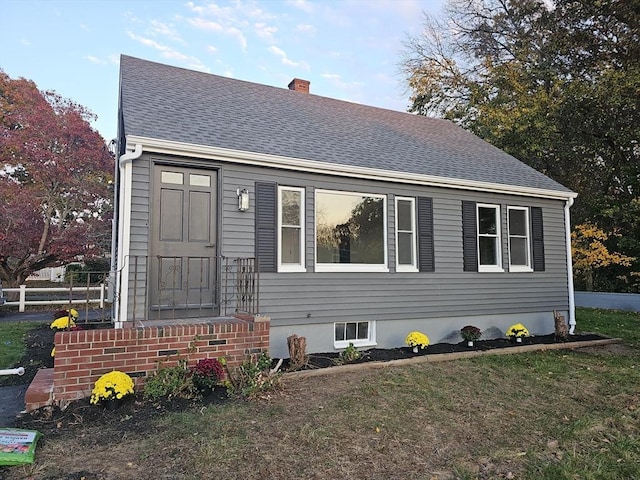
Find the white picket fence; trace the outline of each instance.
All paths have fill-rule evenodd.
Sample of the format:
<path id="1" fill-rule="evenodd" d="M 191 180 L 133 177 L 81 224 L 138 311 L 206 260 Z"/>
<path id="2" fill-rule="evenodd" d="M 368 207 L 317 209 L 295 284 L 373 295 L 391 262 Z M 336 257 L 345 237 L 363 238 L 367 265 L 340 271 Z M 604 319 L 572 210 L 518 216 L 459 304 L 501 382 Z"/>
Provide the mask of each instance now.
<path id="1" fill-rule="evenodd" d="M 4 288 L 5 295 L 11 292 L 19 292 L 19 301 L 7 301 L 4 305 L 19 305 L 19 312 L 24 312 L 27 305 L 49 305 L 90 304 L 97 303 L 101 309 L 105 307 L 105 301 L 107 297 L 107 287 L 105 282 L 98 286 L 66 287 L 32 288 L 25 285 L 20 285 L 19 288 Z M 65 295 L 55 295 L 54 299 L 49 298 L 45 299 L 28 299 L 27 295 L 38 293 L 52 294 L 65 292 Z"/>

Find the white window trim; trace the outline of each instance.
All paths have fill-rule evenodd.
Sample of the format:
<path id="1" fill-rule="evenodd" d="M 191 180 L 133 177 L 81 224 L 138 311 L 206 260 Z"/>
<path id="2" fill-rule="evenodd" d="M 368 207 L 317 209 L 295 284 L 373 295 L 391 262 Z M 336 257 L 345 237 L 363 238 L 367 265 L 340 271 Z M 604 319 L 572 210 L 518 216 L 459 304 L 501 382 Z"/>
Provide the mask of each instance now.
<path id="1" fill-rule="evenodd" d="M 316 189 L 314 193 L 314 246 L 315 272 L 389 272 L 388 263 L 388 252 L 387 207 L 387 195 L 348 191 L 343 191 L 324 189 Z M 383 199 L 383 229 L 384 243 L 383 247 L 384 251 L 384 258 L 382 264 L 357 264 L 335 263 L 318 263 L 317 258 L 317 195 L 320 193 L 326 193 L 340 195 L 357 195 Z"/>
<path id="2" fill-rule="evenodd" d="M 348 347 L 350 343 L 355 347 L 369 347 L 377 345 L 376 338 L 376 321 L 366 321 L 369 325 L 368 331 L 369 333 L 369 339 L 342 340 L 338 341 L 335 338 L 335 325 L 338 323 L 360 323 L 362 321 L 344 321 L 346 322 L 334 322 L 332 325 L 333 328 L 332 333 L 334 344 L 334 349 L 343 349 Z M 362 320 L 363 322 L 366 320 Z"/>
<path id="3" fill-rule="evenodd" d="M 489 272 L 491 273 L 504 272 L 502 265 L 501 228 L 501 218 L 500 205 L 494 204 L 488 204 L 476 203 L 476 226 L 477 246 L 478 268 L 478 272 Z M 481 208 L 493 209 L 495 211 L 496 225 L 496 232 L 495 236 L 496 240 L 496 253 L 497 265 L 484 265 L 480 264 L 480 237 L 495 237 L 492 235 L 480 234 L 479 229 L 480 220 L 479 209 Z"/>
<path id="4" fill-rule="evenodd" d="M 277 237 L 277 252 L 278 272 L 306 272 L 305 261 L 306 257 L 305 246 L 305 240 L 306 236 L 305 231 L 305 188 L 300 187 L 278 186 L 278 196 L 277 201 L 278 205 L 277 216 L 278 214 L 277 223 L 278 232 Z M 300 263 L 296 264 L 282 263 L 282 191 L 292 191 L 299 192 L 301 196 L 300 215 Z"/>
<path id="5" fill-rule="evenodd" d="M 508 234 L 509 272 L 533 272 L 532 264 L 531 245 L 531 238 L 529 214 L 529 208 L 525 207 L 507 206 L 507 222 Z M 527 262 L 526 266 L 518 265 L 511 265 L 511 236 L 509 218 L 509 210 L 519 210 L 525 212 L 526 244 Z M 517 238 L 522 238 L 521 236 L 517 236 Z"/>
<path id="6" fill-rule="evenodd" d="M 395 225 L 396 265 L 396 272 L 418 272 L 417 261 L 417 234 L 415 197 L 395 197 Z M 399 245 L 398 236 L 399 231 L 398 222 L 399 217 L 398 210 L 398 205 L 399 201 L 407 201 L 411 203 L 412 253 L 412 265 L 399 264 L 399 260 L 398 245 Z"/>

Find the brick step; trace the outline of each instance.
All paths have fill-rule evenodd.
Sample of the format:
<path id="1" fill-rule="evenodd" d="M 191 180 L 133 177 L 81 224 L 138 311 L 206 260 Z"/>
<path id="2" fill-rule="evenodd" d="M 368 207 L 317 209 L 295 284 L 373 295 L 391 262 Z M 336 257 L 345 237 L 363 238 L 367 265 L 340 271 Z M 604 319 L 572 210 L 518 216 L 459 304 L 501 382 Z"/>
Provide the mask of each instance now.
<path id="1" fill-rule="evenodd" d="M 38 371 L 28 388 L 25 394 L 25 399 L 26 411 L 29 412 L 45 406 L 49 406 L 53 404 L 53 378 L 54 368 L 45 368 Z"/>

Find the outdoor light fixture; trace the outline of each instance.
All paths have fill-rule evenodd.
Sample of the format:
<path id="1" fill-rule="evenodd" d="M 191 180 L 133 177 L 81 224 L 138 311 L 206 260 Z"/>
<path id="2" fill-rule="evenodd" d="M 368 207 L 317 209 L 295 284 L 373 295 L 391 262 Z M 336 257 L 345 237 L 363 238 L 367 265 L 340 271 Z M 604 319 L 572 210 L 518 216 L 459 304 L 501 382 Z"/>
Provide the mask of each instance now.
<path id="1" fill-rule="evenodd" d="M 247 189 L 243 188 L 242 189 L 238 188 L 237 190 L 238 202 L 238 210 L 243 212 L 249 210 L 249 193 Z"/>

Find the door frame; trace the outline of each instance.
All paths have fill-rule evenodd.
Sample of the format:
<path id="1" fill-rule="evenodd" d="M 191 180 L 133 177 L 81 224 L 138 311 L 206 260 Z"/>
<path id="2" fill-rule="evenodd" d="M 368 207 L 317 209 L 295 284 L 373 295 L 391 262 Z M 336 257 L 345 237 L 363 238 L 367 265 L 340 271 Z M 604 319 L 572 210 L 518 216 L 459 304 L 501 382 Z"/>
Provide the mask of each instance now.
<path id="1" fill-rule="evenodd" d="M 192 159 L 185 159 L 178 161 L 152 156 L 149 165 L 149 197 L 147 257 L 148 258 L 146 288 L 146 307 L 148 319 L 175 319 L 192 316 L 203 316 L 198 313 L 208 316 L 219 316 L 221 308 L 221 290 L 220 286 L 221 270 L 220 253 L 221 249 L 222 205 L 222 168 L 218 165 L 212 165 L 208 162 L 199 162 Z M 155 211 L 159 206 L 159 200 L 156 196 L 156 171 L 163 167 L 175 168 L 182 170 L 201 170 L 201 171 L 215 174 L 215 180 L 212 185 L 215 189 L 215 195 L 211 212 L 215 214 L 215 221 L 213 227 L 215 229 L 214 240 L 216 246 L 212 253 L 216 261 L 212 272 L 214 289 L 213 306 L 205 308 L 167 307 L 152 307 L 152 289 L 155 288 L 151 262 L 156 261 L 152 256 L 154 252 L 154 243 L 153 238 L 154 232 L 158 227 Z"/>

